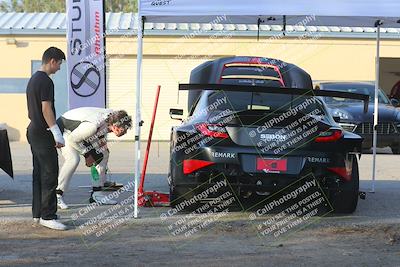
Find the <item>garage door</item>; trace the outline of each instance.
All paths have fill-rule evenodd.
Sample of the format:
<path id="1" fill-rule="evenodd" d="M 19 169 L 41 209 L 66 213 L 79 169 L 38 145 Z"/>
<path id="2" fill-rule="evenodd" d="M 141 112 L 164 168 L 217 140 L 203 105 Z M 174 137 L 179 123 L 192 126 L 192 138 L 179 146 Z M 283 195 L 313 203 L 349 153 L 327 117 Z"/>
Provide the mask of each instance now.
<path id="1" fill-rule="evenodd" d="M 142 101 L 141 105 L 142 111 L 142 120 L 144 120 L 144 124 L 141 130 L 141 140 L 147 140 L 150 126 L 157 85 L 161 85 L 161 90 L 155 126 L 153 134 L 153 140 L 169 140 L 170 130 L 173 125 L 178 125 L 180 122 L 169 118 L 169 108 L 185 108 L 187 104 L 187 92 L 180 92 L 178 98 L 178 83 L 188 83 L 191 70 L 206 60 L 202 59 L 175 59 L 175 57 L 166 58 L 154 57 L 145 57 L 143 61 L 143 78 Z M 109 66 L 107 70 L 107 107 L 114 109 L 125 109 L 135 120 L 136 57 L 124 56 L 126 57 L 117 57 L 109 59 Z M 118 140 L 134 140 L 134 128 L 123 137 Z M 114 140 L 117 138 L 111 133 L 109 139 Z"/>

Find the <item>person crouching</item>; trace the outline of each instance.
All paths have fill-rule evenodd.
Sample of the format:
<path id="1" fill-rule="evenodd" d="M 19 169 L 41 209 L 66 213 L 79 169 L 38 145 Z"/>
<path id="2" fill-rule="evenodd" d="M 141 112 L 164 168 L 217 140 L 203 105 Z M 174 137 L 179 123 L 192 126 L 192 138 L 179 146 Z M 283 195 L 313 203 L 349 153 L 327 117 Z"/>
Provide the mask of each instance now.
<path id="1" fill-rule="evenodd" d="M 68 205 L 63 201 L 63 195 L 67 190 L 71 179 L 80 161 L 80 154 L 85 157 L 86 166 L 90 167 L 95 166 L 96 170 L 99 175 L 99 179 L 92 179 L 93 190 L 91 195 L 90 202 L 94 202 L 106 205 L 113 205 L 117 203 L 115 200 L 107 198 L 102 189 L 106 182 L 106 172 L 109 156 L 109 150 L 107 146 L 106 134 L 113 132 L 118 137 L 123 136 L 132 126 L 132 118 L 123 110 L 115 111 L 108 109 L 89 107 L 83 107 L 68 111 L 57 119 L 57 123 L 63 132 L 63 136 L 65 140 L 65 145 L 61 150 L 63 156 L 65 160 L 58 177 L 57 196 L 57 204 L 60 209 L 67 209 Z"/>

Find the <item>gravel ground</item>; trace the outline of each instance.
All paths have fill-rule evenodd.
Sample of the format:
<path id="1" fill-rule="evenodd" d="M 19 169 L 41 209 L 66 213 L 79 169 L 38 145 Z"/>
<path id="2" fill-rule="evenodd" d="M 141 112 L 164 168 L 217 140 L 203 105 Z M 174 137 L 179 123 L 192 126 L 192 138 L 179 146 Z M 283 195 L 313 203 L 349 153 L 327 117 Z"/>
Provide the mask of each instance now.
<path id="1" fill-rule="evenodd" d="M 71 209 L 59 211 L 62 221 L 69 226 L 69 231 L 61 232 L 50 230 L 33 223 L 31 217 L 31 160 L 29 148 L 26 143 L 11 143 L 16 176 L 13 181 L 0 172 L 0 266 L 101 266 L 157 266 L 161 265 L 172 266 L 354 266 L 400 266 L 400 223 L 399 189 L 400 157 L 390 154 L 390 149 L 383 149 L 377 158 L 378 167 L 375 193 L 368 193 L 370 187 L 372 155 L 363 155 L 359 163 L 360 167 L 361 190 L 367 192 L 367 200 L 360 200 L 356 212 L 350 216 L 338 216 L 330 214 L 322 216 L 314 216 L 304 220 L 298 225 L 277 236 L 273 234 L 265 234 L 260 230 L 268 220 L 276 219 L 277 214 L 252 217 L 253 212 L 210 213 L 207 218 L 202 215 L 181 214 L 169 216 L 170 209 L 166 207 L 158 208 L 140 208 L 140 219 L 134 219 L 128 216 L 132 211 L 130 185 L 133 176 L 134 164 L 132 143 L 114 143 L 110 145 L 111 155 L 110 163 L 112 179 L 127 185 L 127 192 L 118 195 L 119 206 L 88 206 L 90 177 L 87 168 L 81 164 L 71 184 L 71 190 L 65 194 L 66 202 L 71 204 Z M 149 190 L 168 191 L 166 179 L 169 143 L 155 142 L 152 147 L 145 187 Z M 197 231 L 181 233 L 173 232 L 184 225 L 194 230 L 197 221 L 209 222 L 198 227 Z"/>

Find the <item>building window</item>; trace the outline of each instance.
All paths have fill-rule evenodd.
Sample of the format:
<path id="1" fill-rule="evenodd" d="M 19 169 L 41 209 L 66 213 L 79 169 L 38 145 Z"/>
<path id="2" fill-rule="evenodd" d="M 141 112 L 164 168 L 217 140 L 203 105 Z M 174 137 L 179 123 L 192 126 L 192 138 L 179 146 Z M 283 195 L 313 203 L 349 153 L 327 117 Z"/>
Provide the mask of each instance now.
<path id="1" fill-rule="evenodd" d="M 24 78 L 0 78 L 0 93 L 25 93 L 26 91 L 26 87 L 29 80 L 30 79 Z"/>

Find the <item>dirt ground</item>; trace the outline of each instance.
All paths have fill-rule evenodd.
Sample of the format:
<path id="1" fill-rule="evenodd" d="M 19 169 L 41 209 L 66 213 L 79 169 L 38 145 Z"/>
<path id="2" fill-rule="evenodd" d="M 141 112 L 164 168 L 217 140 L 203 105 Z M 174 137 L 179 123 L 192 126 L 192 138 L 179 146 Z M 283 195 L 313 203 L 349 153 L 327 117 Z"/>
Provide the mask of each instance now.
<path id="1" fill-rule="evenodd" d="M 367 200 L 360 200 L 356 212 L 349 216 L 338 216 L 330 214 L 323 216 L 315 216 L 279 235 L 269 234 L 263 235 L 260 228 L 269 219 L 273 219 L 275 215 L 264 215 L 251 219 L 253 212 L 236 212 L 212 214 L 208 217 L 201 215 L 179 214 L 170 216 L 171 208 L 140 208 L 139 219 L 128 217 L 132 214 L 131 189 L 128 182 L 132 180 L 133 160 L 132 143 L 115 143 L 111 149 L 112 178 L 127 185 L 125 192 L 118 195 L 119 206 L 90 206 L 87 201 L 90 181 L 88 170 L 81 165 L 65 198 L 71 209 L 60 211 L 61 221 L 68 225 L 70 230 L 62 232 L 47 229 L 32 222 L 30 210 L 31 193 L 30 160 L 29 150 L 25 143 L 12 143 L 13 158 L 16 176 L 14 181 L 0 173 L 0 266 L 84 266 L 156 266 L 160 265 L 173 266 L 400 266 L 400 184 L 398 176 L 400 168 L 396 163 L 400 158 L 384 151 L 378 158 L 378 172 L 375 193 L 367 193 Z M 168 189 L 165 178 L 168 158 L 168 144 L 155 144 L 150 161 L 147 188 L 164 191 Z M 367 191 L 371 188 L 370 175 L 372 155 L 364 155 L 360 161 L 361 190 Z M 196 221 L 209 222 L 190 234 L 173 232 L 184 223 L 194 226 Z"/>

